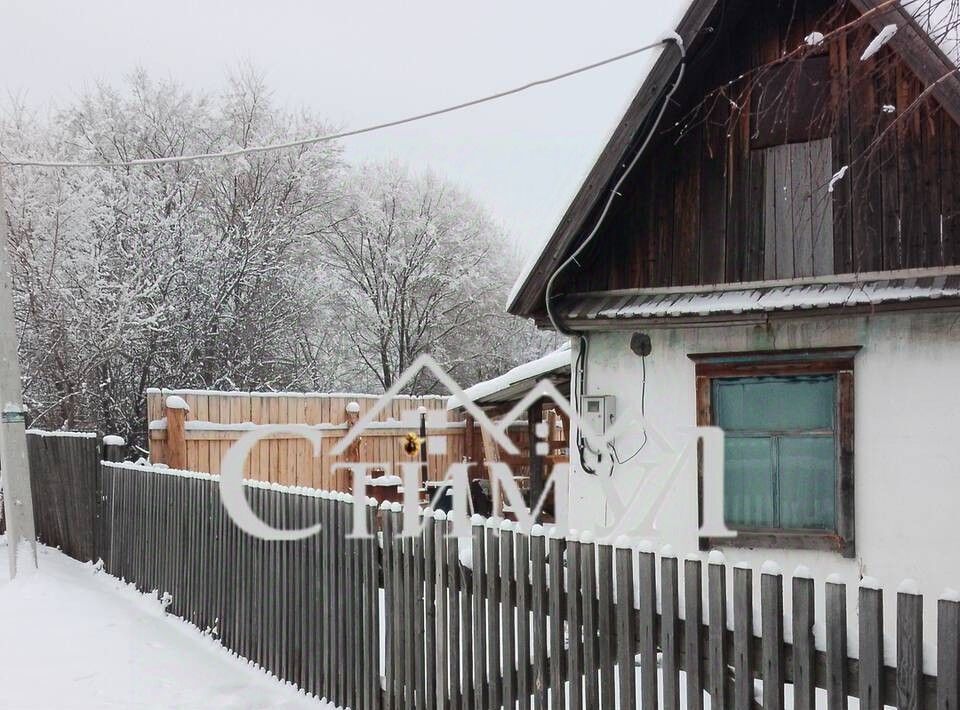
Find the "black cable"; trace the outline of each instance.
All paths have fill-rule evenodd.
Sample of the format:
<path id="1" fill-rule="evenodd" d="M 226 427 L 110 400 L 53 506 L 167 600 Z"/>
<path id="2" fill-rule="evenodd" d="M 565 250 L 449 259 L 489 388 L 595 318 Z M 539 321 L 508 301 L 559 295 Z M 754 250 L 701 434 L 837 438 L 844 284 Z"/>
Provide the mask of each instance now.
<path id="1" fill-rule="evenodd" d="M 616 465 L 622 465 L 634 459 L 644 448 L 648 441 L 648 435 L 645 422 L 644 420 L 643 433 L 643 441 L 635 452 L 625 459 L 621 460 L 613 442 L 608 443 L 608 447 L 612 454 L 612 459 Z M 645 419 L 645 397 L 646 375 L 646 356 L 641 356 L 642 370 L 641 401 L 641 416 Z M 613 472 L 611 466 L 611 474 Z"/>
<path id="2" fill-rule="evenodd" d="M 581 334 L 577 360 L 574 373 L 577 384 L 577 392 L 575 397 L 574 408 L 579 418 L 582 399 L 585 392 L 585 366 L 589 344 L 588 338 Z M 591 475 L 596 475 L 597 471 L 586 463 L 585 452 L 588 448 L 599 460 L 601 453 L 594 450 L 588 446 L 582 434 L 581 427 L 577 428 L 577 446 L 581 465 L 585 472 Z"/>

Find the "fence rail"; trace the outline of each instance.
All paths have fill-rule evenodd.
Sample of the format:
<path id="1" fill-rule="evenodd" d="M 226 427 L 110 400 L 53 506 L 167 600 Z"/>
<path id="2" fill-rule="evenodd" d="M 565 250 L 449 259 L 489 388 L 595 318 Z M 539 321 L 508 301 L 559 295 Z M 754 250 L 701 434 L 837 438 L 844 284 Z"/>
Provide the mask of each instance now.
<path id="1" fill-rule="evenodd" d="M 847 652 L 846 586 L 827 582 L 824 609 L 815 609 L 813 579 L 790 579 L 794 602 L 790 618 L 783 615 L 784 578 L 777 570 L 736 567 L 729 590 L 727 568 L 718 558 L 680 560 L 632 547 L 518 532 L 508 524 L 475 524 L 469 542 L 448 537 L 451 524 L 442 514 L 426 515 L 422 535 L 402 538 L 400 510 L 369 508 L 364 512 L 375 539 L 354 540 L 344 537 L 353 524 L 353 506 L 343 495 L 251 483 L 245 490 L 253 508 L 267 521 L 282 528 L 322 524 L 321 533 L 299 542 L 264 542 L 239 531 L 222 509 L 216 477 L 104 463 L 100 471 L 101 505 L 97 520 L 105 569 L 140 586 L 169 593 L 171 611 L 216 634 L 225 646 L 316 695 L 357 710 L 421 708 L 668 708 L 783 708 L 846 707 L 847 697 L 859 698 L 861 708 L 957 708 L 960 701 L 960 599 L 939 601 L 937 649 L 939 674 L 925 672 L 921 597 L 908 587 L 898 592 L 896 619 L 887 620 L 898 636 L 895 661 L 884 655 L 883 590 L 862 586 L 858 592 L 859 660 Z M 814 620 L 825 622 L 825 638 L 814 639 Z M 753 584 L 760 584 L 761 605 L 754 609 Z M 763 681 L 760 697 L 755 699 L 755 680 Z"/>

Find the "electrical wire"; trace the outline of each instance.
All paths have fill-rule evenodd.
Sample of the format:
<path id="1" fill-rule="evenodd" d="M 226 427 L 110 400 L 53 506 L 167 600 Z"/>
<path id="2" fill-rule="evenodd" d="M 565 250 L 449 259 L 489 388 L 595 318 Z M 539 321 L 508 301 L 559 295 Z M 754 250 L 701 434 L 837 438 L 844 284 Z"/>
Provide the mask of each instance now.
<path id="1" fill-rule="evenodd" d="M 573 263 L 578 263 L 577 259 L 595 237 L 603 223 L 620 189 L 651 141 L 670 102 L 684 75 L 686 52 L 681 37 L 671 36 L 660 43 L 674 43 L 682 54 L 677 76 L 663 102 L 649 131 L 624 171 L 611 189 L 603 208 L 593 227 L 577 248 L 553 273 L 547 283 L 545 297 L 545 302 L 548 318 L 555 329 L 563 334 L 570 336 L 577 335 L 576 331 L 566 328 L 558 319 L 551 306 L 552 292 L 556 279 Z"/>
<path id="2" fill-rule="evenodd" d="M 675 35 L 664 39 L 661 43 L 673 43 L 680 51 L 680 63 L 677 75 L 644 139 L 636 151 L 633 157 L 611 189 L 603 208 L 591 230 L 569 257 L 554 271 L 547 283 L 545 291 L 545 305 L 548 318 L 556 331 L 571 337 L 578 336 L 580 343 L 577 360 L 574 367 L 577 384 L 577 393 L 574 404 L 575 411 L 579 416 L 581 400 L 585 392 L 585 380 L 587 353 L 589 346 L 589 340 L 585 335 L 567 327 L 554 311 L 551 304 L 553 287 L 558 277 L 572 264 L 579 263 L 577 259 L 597 235 L 623 184 L 634 168 L 652 140 L 667 109 L 684 76 L 686 63 L 686 51 L 682 38 Z M 599 460 L 603 454 L 591 449 L 578 429 L 577 444 L 581 466 L 587 474 L 596 475 L 596 470 L 586 463 L 584 453 L 589 449 Z M 613 473 L 613 463 L 609 473 Z"/>
<path id="3" fill-rule="evenodd" d="M 595 62 L 544 78 L 538 79 L 516 87 L 468 101 L 434 110 L 360 128 L 285 142 L 218 152 L 118 161 L 62 161 L 50 159 L 16 158 L 0 161 L 0 165 L 12 167 L 69 168 L 113 168 L 147 166 L 192 162 L 210 159 L 225 159 L 306 146 L 374 132 L 450 113 L 517 94 L 536 87 L 552 83 L 620 61 L 676 40 L 671 37 Z"/>

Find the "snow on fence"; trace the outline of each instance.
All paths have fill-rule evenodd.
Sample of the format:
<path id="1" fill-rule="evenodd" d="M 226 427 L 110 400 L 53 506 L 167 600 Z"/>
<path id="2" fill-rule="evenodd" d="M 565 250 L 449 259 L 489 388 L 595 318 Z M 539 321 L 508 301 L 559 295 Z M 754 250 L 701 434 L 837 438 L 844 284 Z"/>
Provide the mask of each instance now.
<path id="1" fill-rule="evenodd" d="M 960 596 L 948 595 L 938 602 L 937 658 L 925 675 L 921 595 L 909 584 L 898 590 L 896 619 L 883 619 L 883 591 L 868 582 L 859 587 L 857 608 L 847 609 L 845 584 L 826 582 L 824 609 L 815 608 L 814 581 L 800 574 L 787 581 L 772 563 L 759 572 L 736 565 L 728 589 L 728 568 L 721 556 L 680 560 L 619 539 L 616 544 L 517 532 L 508 522 L 475 520 L 470 541 L 447 538 L 451 524 L 442 514 L 426 515 L 421 536 L 400 537 L 401 515 L 397 505 L 366 509 L 369 529 L 380 531 L 374 540 L 345 539 L 353 520 L 352 504 L 344 494 L 247 482 L 247 499 L 265 520 L 282 527 L 324 526 L 318 535 L 299 542 L 264 542 L 238 531 L 222 508 L 215 476 L 108 463 L 100 471 L 101 509 L 97 539 L 106 570 L 147 590 L 159 590 L 172 611 L 219 638 L 226 647 L 310 693 L 355 709 L 548 708 L 549 698 L 565 697 L 564 708 L 626 708 L 680 708 L 785 708 L 846 708 L 848 698 L 860 698 L 860 708 L 957 708 L 960 701 Z M 858 614 L 860 658 L 851 657 L 847 642 L 847 616 Z M 894 662 L 885 662 L 884 628 L 895 629 L 897 642 Z M 793 613 L 783 616 L 784 584 L 792 585 Z M 753 584 L 760 584 L 760 606 L 754 607 Z M 826 631 L 815 638 L 814 625 Z"/>
<path id="2" fill-rule="evenodd" d="M 218 475 L 222 458 L 237 438 L 258 425 L 292 423 L 312 425 L 324 436 L 321 454 L 315 457 L 310 443 L 300 437 L 276 435 L 256 445 L 249 458 L 244 474 L 246 478 L 284 484 L 345 491 L 349 489 L 349 473 L 334 469 L 336 463 L 353 460 L 385 463 L 392 467 L 404 460 L 414 460 L 401 449 L 407 432 L 418 431 L 416 413 L 422 406 L 427 410 L 429 419 L 428 435 L 445 437 L 446 451 L 428 455 L 429 478 L 442 478 L 450 463 L 458 462 L 473 452 L 475 436 L 456 412 L 447 413 L 444 398 L 437 396 L 398 396 L 379 417 L 379 421 L 365 431 L 352 456 L 333 457 L 328 453 L 356 421 L 376 404 L 379 396 L 356 394 L 225 392 L 194 390 L 149 389 L 146 394 L 151 462 Z M 434 423 L 433 417 L 440 417 L 443 421 Z"/>

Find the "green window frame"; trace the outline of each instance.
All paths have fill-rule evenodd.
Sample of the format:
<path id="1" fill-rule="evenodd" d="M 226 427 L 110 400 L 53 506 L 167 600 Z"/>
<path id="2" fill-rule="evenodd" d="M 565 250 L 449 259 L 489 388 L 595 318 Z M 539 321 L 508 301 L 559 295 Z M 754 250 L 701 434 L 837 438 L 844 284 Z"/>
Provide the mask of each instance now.
<path id="1" fill-rule="evenodd" d="M 853 471 L 853 361 L 857 348 L 690 355 L 696 364 L 698 423 L 724 429 L 725 496 L 724 507 L 727 526 L 739 532 L 735 538 L 703 541 L 703 547 L 732 546 L 837 550 L 848 557 L 854 554 Z"/>

